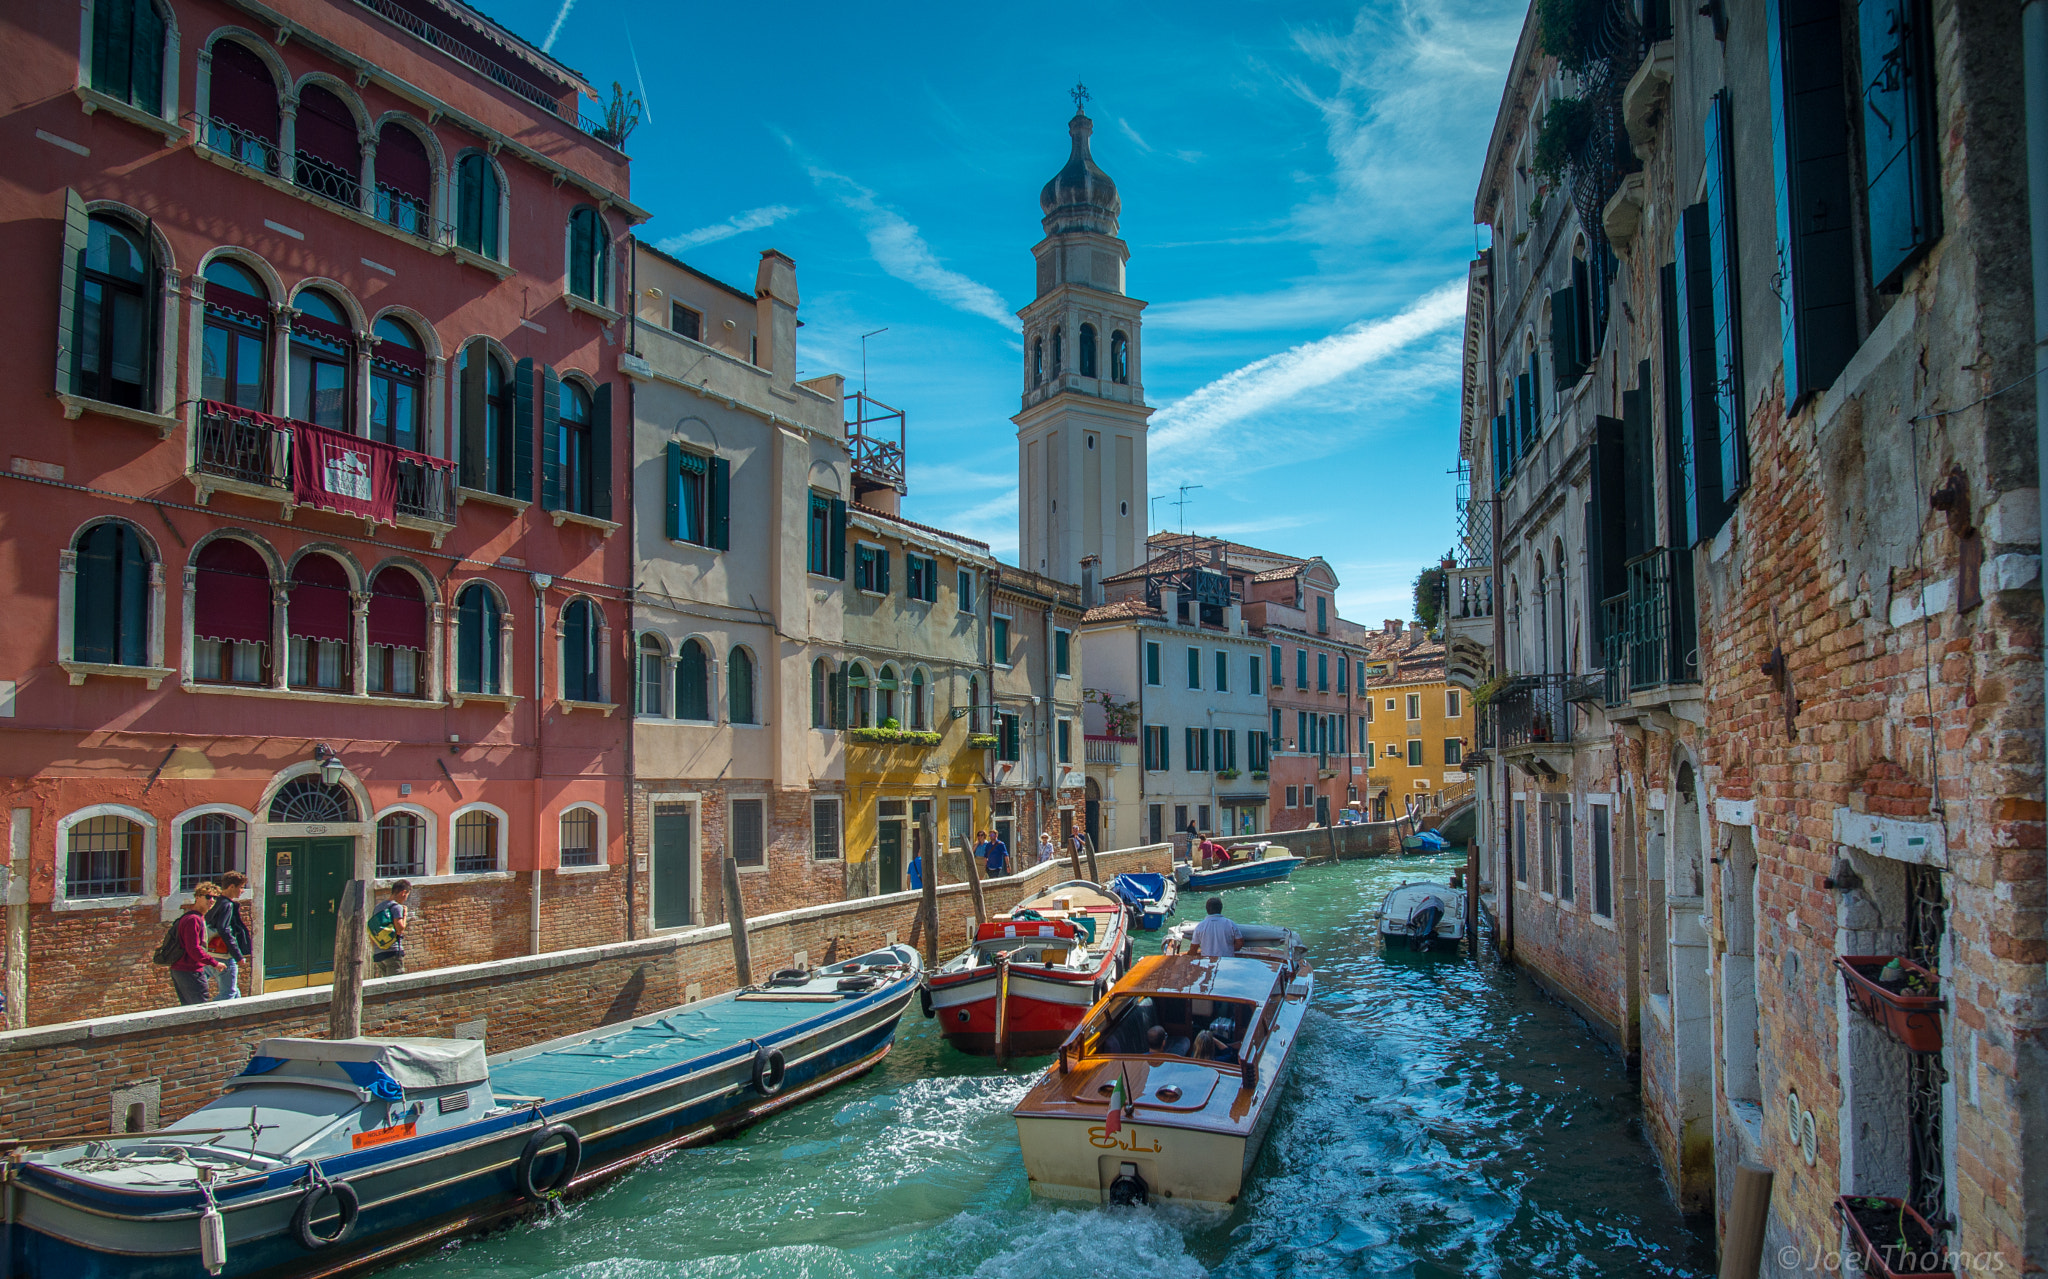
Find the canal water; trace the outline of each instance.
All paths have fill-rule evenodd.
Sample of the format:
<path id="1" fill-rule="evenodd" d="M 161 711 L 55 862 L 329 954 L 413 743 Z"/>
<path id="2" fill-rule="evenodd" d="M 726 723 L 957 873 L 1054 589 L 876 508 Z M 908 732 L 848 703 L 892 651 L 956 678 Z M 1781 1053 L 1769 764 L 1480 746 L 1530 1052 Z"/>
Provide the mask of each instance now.
<path id="1" fill-rule="evenodd" d="M 1226 892 L 1226 911 L 1241 922 L 1286 923 L 1301 932 L 1317 970 L 1315 998 L 1286 1096 L 1245 1198 L 1226 1219 L 1177 1207 L 1101 1210 L 1035 1203 L 1029 1194 L 1009 1113 L 1042 1062 L 1015 1064 L 1009 1072 L 950 1050 L 912 1005 L 890 1058 L 868 1076 L 716 1145 L 673 1153 L 548 1219 L 446 1247 L 394 1272 L 423 1278 L 575 1276 L 579 1279 L 868 1279 L 1371 1275 L 1712 1275 L 1711 1242 L 1674 1211 L 1640 1131 L 1638 1105 L 1622 1058 L 1598 1046 L 1577 1017 L 1489 958 L 1382 955 L 1371 917 L 1382 894 L 1406 879 L 1445 878 L 1463 859 L 1358 861 L 1297 871 L 1291 882 Z M 1157 934 L 1140 934 L 1140 951 L 1157 951 Z M 1200 899 L 1183 902 L 1182 919 L 1202 910 Z"/>

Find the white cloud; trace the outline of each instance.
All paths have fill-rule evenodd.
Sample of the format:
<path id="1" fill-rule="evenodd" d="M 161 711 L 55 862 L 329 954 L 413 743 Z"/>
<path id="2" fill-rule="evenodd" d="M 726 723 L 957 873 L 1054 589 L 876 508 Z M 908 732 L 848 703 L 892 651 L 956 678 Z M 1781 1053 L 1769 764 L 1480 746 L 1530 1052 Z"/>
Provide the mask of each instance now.
<path id="1" fill-rule="evenodd" d="M 1119 116 L 1117 122 L 1120 129 L 1128 139 L 1142 151 L 1150 154 L 1154 149 L 1135 129 L 1125 118 Z"/>
<path id="2" fill-rule="evenodd" d="M 817 188 L 860 220 L 874 261 L 888 274 L 961 311 L 990 319 L 1012 332 L 1021 332 L 1021 324 L 997 291 L 944 265 L 914 224 L 880 202 L 875 192 L 847 177 L 805 159 L 806 172 Z M 795 145 L 785 135 L 784 142 L 795 151 Z"/>
<path id="3" fill-rule="evenodd" d="M 794 206 L 777 204 L 744 211 L 722 221 L 662 239 L 655 246 L 666 253 L 679 254 L 700 246 L 768 227 L 798 212 Z"/>
<path id="4" fill-rule="evenodd" d="M 1298 345 L 1225 374 L 1160 410 L 1151 421 L 1150 448 L 1156 456 L 1198 445 L 1224 427 L 1283 405 L 1369 366 L 1378 365 L 1413 344 L 1463 321 L 1465 282 L 1459 278 L 1429 292 L 1393 316 L 1354 325 L 1331 335 Z"/>

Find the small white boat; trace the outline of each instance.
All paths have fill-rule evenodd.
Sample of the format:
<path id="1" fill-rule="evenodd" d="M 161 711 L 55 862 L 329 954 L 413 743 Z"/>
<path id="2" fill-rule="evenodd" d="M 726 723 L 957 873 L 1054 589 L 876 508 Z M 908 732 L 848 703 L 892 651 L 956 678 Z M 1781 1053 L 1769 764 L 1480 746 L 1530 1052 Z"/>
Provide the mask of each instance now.
<path id="1" fill-rule="evenodd" d="M 1404 883 L 1386 895 L 1376 913 L 1377 930 L 1388 948 L 1404 942 L 1409 950 L 1419 952 L 1438 951 L 1451 954 L 1465 935 L 1463 910 L 1465 894 L 1463 889 L 1436 882 Z"/>
<path id="2" fill-rule="evenodd" d="M 1170 928 L 1163 955 L 1141 959 L 1077 1028 L 1013 1113 L 1032 1193 L 1042 1197 L 1088 1203 L 1144 1203 L 1156 1199 L 1226 1210 L 1238 1200 L 1273 1119 L 1312 991 L 1313 973 L 1298 936 L 1286 928 L 1241 924 L 1242 949 L 1230 958 L 1186 954 L 1193 923 Z"/>

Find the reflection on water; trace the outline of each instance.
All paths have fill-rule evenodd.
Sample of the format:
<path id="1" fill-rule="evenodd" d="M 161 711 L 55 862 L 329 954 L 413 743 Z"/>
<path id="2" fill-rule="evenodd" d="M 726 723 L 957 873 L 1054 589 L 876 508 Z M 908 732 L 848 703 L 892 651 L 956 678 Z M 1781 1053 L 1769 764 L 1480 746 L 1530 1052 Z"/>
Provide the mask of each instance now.
<path id="1" fill-rule="evenodd" d="M 1288 923 L 1302 933 L 1318 970 L 1316 999 L 1283 1106 L 1244 1202 L 1225 1219 L 1181 1207 L 1107 1211 L 1032 1202 L 1009 1115 L 1035 1067 L 996 1073 L 991 1062 L 952 1052 L 912 1007 L 892 1056 L 871 1075 L 720 1144 L 676 1153 L 625 1178 L 553 1219 L 462 1243 L 400 1268 L 433 1279 L 472 1275 L 644 1279 L 697 1276 L 743 1279 L 943 1279 L 1056 1279 L 1109 1276 L 1534 1275 L 1708 1275 L 1712 1245 L 1674 1212 L 1639 1132 L 1634 1088 L 1619 1057 L 1597 1046 L 1577 1018 L 1489 960 L 1380 954 L 1371 926 L 1379 896 L 1406 878 L 1442 877 L 1456 861 L 1405 859 L 1304 868 L 1288 883 L 1229 891 L 1226 910 L 1239 921 Z"/>

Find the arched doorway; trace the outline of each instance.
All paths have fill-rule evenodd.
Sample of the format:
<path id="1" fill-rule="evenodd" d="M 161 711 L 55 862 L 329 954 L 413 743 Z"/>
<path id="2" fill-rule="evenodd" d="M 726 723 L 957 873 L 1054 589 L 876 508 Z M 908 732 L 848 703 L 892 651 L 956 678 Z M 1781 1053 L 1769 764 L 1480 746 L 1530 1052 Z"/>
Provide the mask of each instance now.
<path id="1" fill-rule="evenodd" d="M 289 771 L 278 780 L 259 815 L 264 834 L 257 936 L 262 969 L 260 989 L 265 992 L 325 984 L 332 980 L 336 925 L 342 893 L 351 879 L 369 875 L 366 798 L 349 784 L 325 782 L 316 765 Z"/>

